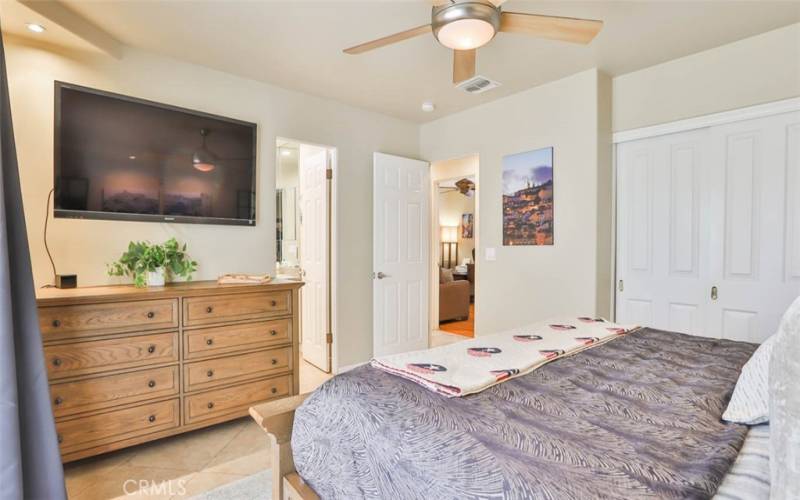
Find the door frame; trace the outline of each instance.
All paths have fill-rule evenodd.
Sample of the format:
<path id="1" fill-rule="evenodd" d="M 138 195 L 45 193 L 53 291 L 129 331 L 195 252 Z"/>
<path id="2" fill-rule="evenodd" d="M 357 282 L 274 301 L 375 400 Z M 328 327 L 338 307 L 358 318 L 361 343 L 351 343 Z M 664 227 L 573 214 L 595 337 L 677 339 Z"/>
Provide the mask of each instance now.
<path id="1" fill-rule="evenodd" d="M 474 299 L 473 306 L 475 311 L 474 316 L 478 316 L 479 279 L 477 262 L 480 256 L 479 235 L 479 201 L 480 183 L 479 179 L 480 157 L 479 153 L 475 153 L 441 160 L 430 161 L 432 172 L 434 164 L 439 163 L 475 157 L 476 161 L 476 167 L 472 173 L 465 173 L 436 179 L 431 174 L 430 205 L 430 213 L 431 249 L 430 254 L 429 325 L 428 342 L 430 347 L 434 330 L 438 330 L 439 322 L 439 282 L 438 267 L 441 260 L 441 235 L 439 229 L 439 187 L 440 183 L 452 180 L 456 180 L 469 176 L 474 177 L 476 186 L 475 193 L 475 205 L 473 215 L 473 234 L 476 266 Z M 478 336 L 477 322 L 473 326 L 473 338 Z"/>
<path id="2" fill-rule="evenodd" d="M 275 150 L 276 166 L 279 159 L 279 152 L 276 144 L 281 141 L 308 145 L 328 150 L 328 168 L 332 171 L 328 184 L 328 232 L 329 236 L 327 257 L 328 279 L 328 329 L 332 336 L 332 341 L 330 345 L 330 373 L 335 374 L 339 372 L 337 341 L 338 324 L 337 309 L 338 285 L 337 259 L 338 247 L 338 227 L 336 215 L 338 211 L 337 181 L 338 175 L 338 147 L 281 136 L 276 136 L 274 143 Z M 299 325 L 302 333 L 302 325 Z"/>

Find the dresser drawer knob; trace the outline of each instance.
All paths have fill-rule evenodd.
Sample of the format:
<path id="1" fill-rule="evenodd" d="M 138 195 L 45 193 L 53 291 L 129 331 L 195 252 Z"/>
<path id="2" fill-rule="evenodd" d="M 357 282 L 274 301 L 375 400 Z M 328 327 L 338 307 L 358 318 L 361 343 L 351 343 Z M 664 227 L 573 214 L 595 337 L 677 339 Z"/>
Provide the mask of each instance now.
<path id="1" fill-rule="evenodd" d="M 148 421 L 151 423 L 155 422 L 156 421 L 156 417 L 155 415 L 151 415 L 148 417 Z"/>
<path id="2" fill-rule="evenodd" d="M 54 366 L 61 366 L 62 362 L 63 361 L 59 358 L 54 358 L 52 362 Z"/>
<path id="3" fill-rule="evenodd" d="M 54 403 L 56 405 L 60 405 L 63 403 L 63 399 L 59 396 L 57 396 L 56 398 L 55 396 Z"/>
<path id="4" fill-rule="evenodd" d="M 150 380 L 148 383 L 148 387 L 152 388 L 156 386 L 156 382 L 154 380 Z"/>
<path id="5" fill-rule="evenodd" d="M 56 319 L 52 321 L 52 326 L 57 328 L 61 326 L 61 321 L 57 319 Z"/>
<path id="6" fill-rule="evenodd" d="M 213 402 L 209 402 L 207 405 L 208 410 L 209 409 L 213 409 L 214 408 L 214 404 Z"/>
<path id="7" fill-rule="evenodd" d="M 274 394 L 276 394 L 278 390 L 277 389 L 276 387 L 272 387 L 271 389 L 271 393 Z"/>
<path id="8" fill-rule="evenodd" d="M 278 362 L 278 360 L 274 358 L 271 361 L 271 363 L 272 365 L 276 365 Z"/>
<path id="9" fill-rule="evenodd" d="M 153 311 L 149 311 L 147 314 L 147 318 L 151 319 L 154 318 L 155 314 Z"/>
<path id="10" fill-rule="evenodd" d="M 277 301 L 275 300 L 271 300 L 270 303 L 272 307 L 276 307 L 277 305 Z"/>
<path id="11" fill-rule="evenodd" d="M 213 312 L 213 308 L 212 306 L 208 306 L 206 309 L 206 313 L 210 313 L 209 314 Z"/>
<path id="12" fill-rule="evenodd" d="M 214 373 L 214 371 L 210 369 L 211 370 L 208 370 L 206 374 L 207 374 L 207 377 L 213 377 Z"/>
<path id="13" fill-rule="evenodd" d="M 273 330 L 270 331 L 270 335 L 272 336 L 276 336 L 278 332 L 276 332 L 278 331 L 273 329 Z"/>
<path id="14" fill-rule="evenodd" d="M 206 344 L 209 346 L 213 345 L 213 340 L 214 339 L 210 338 L 206 340 Z"/>
<path id="15" fill-rule="evenodd" d="M 59 444 L 63 443 L 63 436 L 61 434 L 57 434 L 57 440 Z"/>
<path id="16" fill-rule="evenodd" d="M 154 353 L 156 349 L 156 346 L 151 344 L 147 349 L 148 353 Z"/>

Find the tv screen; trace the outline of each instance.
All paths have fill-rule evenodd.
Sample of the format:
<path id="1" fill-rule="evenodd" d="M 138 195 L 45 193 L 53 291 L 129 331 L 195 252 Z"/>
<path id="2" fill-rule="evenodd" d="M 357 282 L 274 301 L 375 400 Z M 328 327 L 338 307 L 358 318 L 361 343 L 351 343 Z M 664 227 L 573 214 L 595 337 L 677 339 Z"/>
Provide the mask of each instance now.
<path id="1" fill-rule="evenodd" d="M 54 213 L 55 217 L 255 225 L 256 124 L 249 123 L 64 83 L 55 82 L 55 194 Z"/>

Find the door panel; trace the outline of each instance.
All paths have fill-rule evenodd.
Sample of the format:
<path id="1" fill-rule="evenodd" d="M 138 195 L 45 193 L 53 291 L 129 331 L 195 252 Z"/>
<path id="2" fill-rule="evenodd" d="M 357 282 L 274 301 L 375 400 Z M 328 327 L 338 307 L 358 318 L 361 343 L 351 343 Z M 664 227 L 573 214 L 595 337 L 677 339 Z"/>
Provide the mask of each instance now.
<path id="1" fill-rule="evenodd" d="M 703 311 L 702 306 L 704 289 L 700 263 L 704 253 L 700 243 L 701 217 L 706 202 L 701 196 L 704 180 L 701 167 L 704 150 L 703 140 L 708 131 L 701 130 L 621 144 L 618 148 L 617 255 L 617 321 L 688 333 L 699 333 L 703 326 Z"/>
<path id="2" fill-rule="evenodd" d="M 796 123 L 792 122 L 786 128 L 787 133 L 786 188 L 786 225 L 787 231 L 785 257 L 785 281 L 790 282 L 800 283 L 800 122 Z"/>
<path id="3" fill-rule="evenodd" d="M 717 298 L 709 300 L 709 321 L 707 329 L 709 336 L 756 342 L 761 342 L 776 331 L 783 313 L 800 292 L 800 281 L 792 279 L 796 232 L 798 161 L 800 113 L 788 113 L 759 119 L 750 120 L 713 127 L 711 136 L 712 160 L 721 194 L 713 208 L 709 234 L 715 255 L 720 257 L 710 262 L 712 281 L 709 285 L 717 287 Z"/>
<path id="4" fill-rule="evenodd" d="M 328 208 L 329 208 L 327 171 L 328 167 L 328 151 L 322 148 L 300 144 L 298 161 L 299 172 L 301 219 L 300 263 L 305 284 L 301 289 L 302 354 L 305 360 L 326 372 L 330 372 L 330 345 L 327 341 L 329 311 L 328 306 L 328 257 L 329 247 Z"/>
<path id="5" fill-rule="evenodd" d="M 373 323 L 374 329 L 373 350 L 375 356 L 426 348 L 428 339 L 429 195 L 429 165 L 425 162 L 383 154 L 374 153 L 373 200 Z"/>

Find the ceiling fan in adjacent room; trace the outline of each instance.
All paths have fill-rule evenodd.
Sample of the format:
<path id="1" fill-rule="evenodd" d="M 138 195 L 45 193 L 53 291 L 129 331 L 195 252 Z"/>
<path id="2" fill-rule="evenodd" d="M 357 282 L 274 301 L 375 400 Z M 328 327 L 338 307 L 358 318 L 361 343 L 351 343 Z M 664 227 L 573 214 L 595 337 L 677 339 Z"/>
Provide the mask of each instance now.
<path id="1" fill-rule="evenodd" d="M 433 0 L 431 23 L 351 47 L 343 50 L 348 54 L 358 54 L 425 34 L 432 33 L 439 43 L 454 51 L 453 82 L 457 84 L 475 76 L 476 49 L 490 42 L 498 32 L 518 33 L 572 43 L 587 44 L 598 34 L 603 25 L 603 21 L 501 11 L 501 4 L 506 0 Z"/>
<path id="2" fill-rule="evenodd" d="M 463 178 L 450 185 L 444 184 L 440 186 L 440 193 L 453 192 L 458 191 L 463 195 L 469 197 L 473 197 L 475 190 L 475 182 L 468 178 Z"/>

